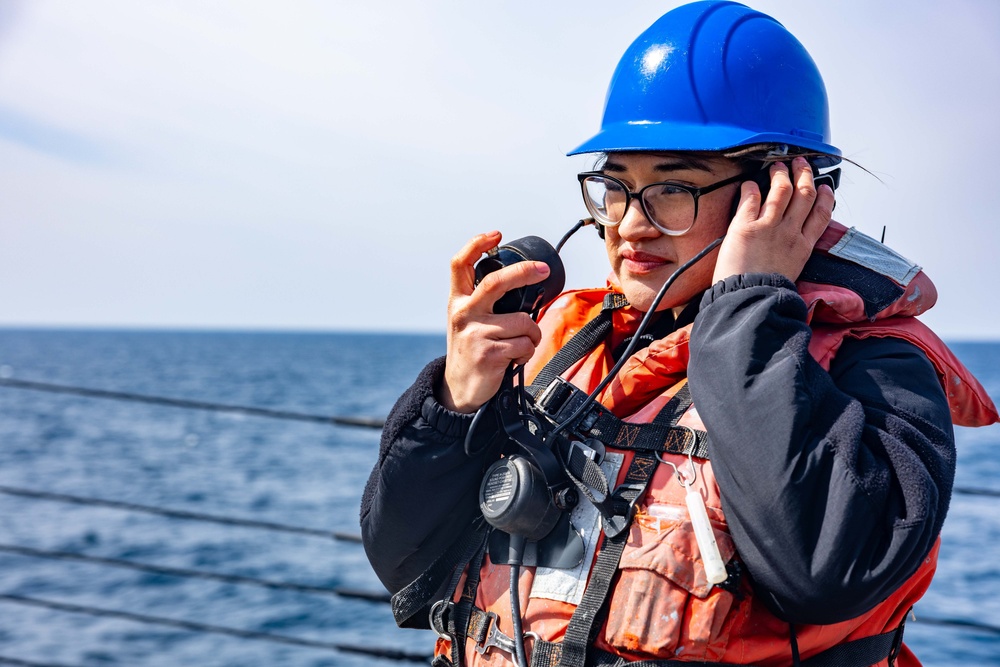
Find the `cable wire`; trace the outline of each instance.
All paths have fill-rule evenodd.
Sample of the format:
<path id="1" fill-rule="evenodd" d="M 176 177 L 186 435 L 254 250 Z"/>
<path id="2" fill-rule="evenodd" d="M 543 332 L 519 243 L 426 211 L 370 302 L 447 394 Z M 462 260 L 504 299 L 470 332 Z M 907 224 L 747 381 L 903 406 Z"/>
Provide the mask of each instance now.
<path id="1" fill-rule="evenodd" d="M 278 419 L 379 429 L 384 428 L 384 420 L 372 418 L 319 415 L 256 407 L 225 404 L 98 389 L 6 378 L 0 378 L 0 387 L 74 395 L 96 398 L 136 402 L 182 408 L 243 414 Z"/>
<path id="2" fill-rule="evenodd" d="M 669 276 L 655 296 L 651 306 L 645 314 L 639 324 L 633 337 L 614 366 L 606 372 L 603 378 L 589 395 L 586 401 L 582 401 L 575 411 L 561 422 L 546 436 L 554 442 L 557 435 L 564 430 L 591 406 L 595 403 L 595 399 L 616 376 L 635 350 L 640 340 L 640 336 L 648 327 L 652 319 L 656 314 L 656 308 L 677 278 L 711 252 L 723 242 L 725 234 L 710 243 L 685 263 L 681 265 Z"/>
<path id="3" fill-rule="evenodd" d="M 968 495 L 974 495 L 996 497 L 1000 497 L 1000 490 L 993 490 L 977 488 L 962 487 L 957 487 L 953 489 L 954 493 Z"/>
<path id="4" fill-rule="evenodd" d="M 993 634 L 1000 635 L 1000 627 L 977 622 L 960 619 L 950 619 L 916 616 L 910 620 L 915 623 L 960 628 L 985 632 Z"/>
<path id="5" fill-rule="evenodd" d="M 80 667 L 73 665 L 73 666 L 60 663 L 42 663 L 4 656 L 0 656 L 0 665 L 14 665 L 22 667 Z"/>
<path id="6" fill-rule="evenodd" d="M 422 654 L 417 654 L 395 649 L 385 649 L 332 642 L 328 642 L 262 632 L 199 623 L 170 618 L 60 602 L 18 595 L 0 594 L 0 601 L 72 613 L 119 619 L 154 625 L 177 628 L 188 631 L 232 636 L 247 639 L 259 640 L 305 647 L 353 653 L 394 660 L 418 662 L 429 662 L 433 656 Z"/>
<path id="7" fill-rule="evenodd" d="M 377 592 L 361 591 L 349 588 L 316 586 L 270 580 L 252 577 L 211 572 L 200 570 L 152 565 L 121 559 L 91 556 L 74 552 L 41 549 L 0 543 L 0 552 L 38 558 L 74 561 L 130 569 L 155 574 L 185 578 L 198 578 L 219 581 L 227 583 L 252 585 L 279 590 L 288 590 L 305 593 L 335 596 L 379 602 L 388 603 L 392 600 L 387 592 Z"/>
<path id="8" fill-rule="evenodd" d="M 326 538 L 332 538 L 336 540 L 361 543 L 361 536 L 354 534 L 295 526 L 273 522 L 260 521 L 180 510 L 176 510 L 146 505 L 71 495 L 47 492 L 8 486 L 0 486 L 0 494 L 75 504 L 106 507 L 123 510 L 147 513 L 174 518 L 209 522 L 235 526 L 247 527 Z"/>

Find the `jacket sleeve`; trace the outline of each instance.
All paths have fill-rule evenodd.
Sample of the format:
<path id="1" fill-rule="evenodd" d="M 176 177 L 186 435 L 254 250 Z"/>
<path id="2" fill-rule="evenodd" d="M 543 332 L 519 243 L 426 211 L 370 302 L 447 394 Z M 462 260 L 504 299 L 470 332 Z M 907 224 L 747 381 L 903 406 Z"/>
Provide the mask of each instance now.
<path id="1" fill-rule="evenodd" d="M 955 468 L 954 436 L 947 401 L 932 364 L 918 347 L 898 339 L 845 340 L 828 374 L 808 353 L 811 332 L 806 323 L 806 306 L 787 277 L 751 273 L 721 281 L 705 294 L 692 334 L 689 373 L 693 400 L 711 435 L 710 454 L 732 535 L 758 593 L 775 613 L 791 623 L 832 623 L 858 616 L 885 599 L 918 568 L 938 537 L 950 500 Z"/>
<path id="2" fill-rule="evenodd" d="M 365 488 L 361 506 L 361 524 L 364 547 L 374 570 L 388 590 L 394 594 L 422 574 L 469 526 L 474 517 L 479 516 L 478 491 L 488 452 L 476 457 L 466 456 L 464 442 L 473 417 L 448 410 L 435 401 L 434 392 L 443 377 L 444 357 L 427 366 L 390 412 L 382 436 L 378 461 Z"/>

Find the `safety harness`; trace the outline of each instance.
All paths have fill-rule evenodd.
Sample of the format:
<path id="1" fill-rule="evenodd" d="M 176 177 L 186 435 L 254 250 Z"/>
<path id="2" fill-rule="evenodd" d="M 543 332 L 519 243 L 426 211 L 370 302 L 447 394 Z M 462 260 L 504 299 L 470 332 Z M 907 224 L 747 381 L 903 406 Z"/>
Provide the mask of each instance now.
<path id="1" fill-rule="evenodd" d="M 612 312 L 628 304 L 620 293 L 607 294 L 599 315 L 582 327 L 546 364 L 527 391 L 534 399 L 534 409 L 557 424 L 575 414 L 584 403 L 590 403 L 567 427 L 577 439 L 635 452 L 623 482 L 611 492 L 601 466 L 581 448 L 570 447 L 564 455 L 566 473 L 578 489 L 600 512 L 604 532 L 583 596 L 571 616 L 562 642 L 548 642 L 529 632 L 525 636 L 532 639 L 530 667 L 668 667 L 694 664 L 666 659 L 631 661 L 593 647 L 607 612 L 607 601 L 636 509 L 658 465 L 658 454 L 669 453 L 708 459 L 709 442 L 706 432 L 678 425 L 678 421 L 693 404 L 686 381 L 650 423 L 629 423 L 620 419 L 576 387 L 559 376 L 608 338 L 612 328 Z M 498 614 L 474 606 L 491 528 L 480 518 L 416 580 L 392 597 L 393 613 L 400 627 L 424 627 L 423 618 L 439 636 L 450 641 L 450 656 L 438 655 L 431 664 L 435 667 L 463 667 L 465 648 L 470 639 L 480 655 L 496 648 L 513 656 L 515 640 L 500 630 Z M 801 667 L 867 667 L 887 658 L 891 667 L 902 645 L 903 623 L 897 628 L 881 634 L 841 643 L 803 661 L 799 658 L 794 626 L 789 626 L 793 665 Z M 717 586 L 735 593 L 739 589 L 742 569 L 735 558 L 725 566 L 730 578 Z M 463 573 L 467 574 L 458 601 L 453 601 Z M 700 662 L 707 667 L 725 667 L 732 663 Z"/>

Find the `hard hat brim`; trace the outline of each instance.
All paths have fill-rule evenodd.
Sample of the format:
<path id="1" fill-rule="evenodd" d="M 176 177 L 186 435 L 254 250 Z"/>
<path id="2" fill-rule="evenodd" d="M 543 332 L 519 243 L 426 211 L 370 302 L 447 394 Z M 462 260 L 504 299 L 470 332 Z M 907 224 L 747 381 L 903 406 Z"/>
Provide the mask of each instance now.
<path id="1" fill-rule="evenodd" d="M 841 151 L 836 147 L 814 138 L 793 133 L 780 133 L 768 132 L 754 133 L 744 128 L 714 124 L 689 124 L 673 122 L 641 121 L 631 121 L 607 125 L 597 134 L 566 154 L 570 156 L 589 153 L 624 152 L 723 151 L 739 147 L 760 144 L 785 144 L 840 157 Z"/>

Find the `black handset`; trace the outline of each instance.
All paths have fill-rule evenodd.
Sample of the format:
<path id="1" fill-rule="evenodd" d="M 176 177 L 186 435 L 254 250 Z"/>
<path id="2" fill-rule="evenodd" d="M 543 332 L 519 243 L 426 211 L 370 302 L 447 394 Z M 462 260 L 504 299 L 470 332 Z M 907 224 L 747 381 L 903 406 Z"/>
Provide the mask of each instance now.
<path id="1" fill-rule="evenodd" d="M 492 250 L 475 265 L 475 285 L 479 284 L 485 276 L 501 268 L 526 260 L 544 261 L 550 268 L 550 275 L 539 283 L 514 289 L 508 292 L 494 303 L 493 312 L 497 314 L 520 312 L 531 313 L 552 301 L 563 289 L 565 282 L 565 269 L 556 249 L 543 239 L 536 236 L 528 236 L 510 242 Z"/>
<path id="2" fill-rule="evenodd" d="M 812 169 L 814 180 L 814 185 L 818 189 L 820 185 L 825 184 L 835 191 L 839 185 L 841 169 L 837 168 L 821 174 L 816 166 L 812 164 Z M 769 191 L 771 181 L 770 164 L 768 164 L 754 176 L 751 180 L 758 184 L 761 195 L 761 203 L 765 200 Z M 791 175 L 791 162 L 784 163 Z"/>
<path id="3" fill-rule="evenodd" d="M 835 191 L 839 185 L 841 169 L 837 168 L 821 174 L 816 166 L 812 165 L 814 184 L 817 189 L 821 184 L 826 184 Z M 770 164 L 769 163 L 747 180 L 755 182 L 758 186 L 761 196 L 761 205 L 765 200 L 770 189 L 771 179 Z M 735 217 L 741 198 L 741 190 L 738 190 L 731 205 L 730 220 Z M 787 162 L 785 164 L 791 175 L 791 163 Z"/>

